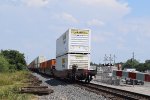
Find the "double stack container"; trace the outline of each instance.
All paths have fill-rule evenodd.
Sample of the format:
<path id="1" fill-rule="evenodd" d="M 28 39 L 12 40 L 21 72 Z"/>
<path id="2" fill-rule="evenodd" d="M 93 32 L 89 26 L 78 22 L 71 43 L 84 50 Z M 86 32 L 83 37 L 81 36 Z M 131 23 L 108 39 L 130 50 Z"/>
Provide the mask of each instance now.
<path id="1" fill-rule="evenodd" d="M 71 69 L 72 67 L 72 65 L 76 64 L 78 67 L 78 69 L 89 69 L 90 65 L 90 53 L 91 45 L 90 47 L 91 37 L 91 30 L 87 29 L 68 29 L 65 33 L 58 38 L 56 42 L 56 69 L 59 70 Z"/>
<path id="2" fill-rule="evenodd" d="M 38 68 L 40 67 L 40 63 L 44 62 L 45 60 L 46 62 L 46 58 L 43 56 L 37 56 L 39 57 L 35 58 L 34 62 L 35 60 L 35 68 L 39 69 Z"/>

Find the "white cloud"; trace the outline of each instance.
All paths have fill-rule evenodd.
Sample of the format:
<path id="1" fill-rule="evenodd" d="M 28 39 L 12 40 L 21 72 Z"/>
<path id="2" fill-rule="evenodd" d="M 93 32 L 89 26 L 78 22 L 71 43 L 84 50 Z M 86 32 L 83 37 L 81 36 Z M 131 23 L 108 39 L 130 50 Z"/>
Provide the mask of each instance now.
<path id="1" fill-rule="evenodd" d="M 65 12 L 60 14 L 54 15 L 54 18 L 59 19 L 60 19 L 64 20 L 68 22 L 78 23 L 78 21 L 75 17 L 68 13 Z"/>
<path id="2" fill-rule="evenodd" d="M 122 2 L 118 2 L 118 0 L 79 0 L 80 2 L 86 4 L 87 5 L 96 6 L 94 5 L 99 6 L 99 5 L 104 6 L 117 7 L 124 6 L 128 6 L 128 4 L 124 2 L 120 3 Z"/>
<path id="3" fill-rule="evenodd" d="M 118 31 L 121 33 L 128 35 L 130 33 L 136 36 L 139 35 L 141 37 L 150 37 L 150 30 L 149 25 L 150 27 L 150 23 L 149 19 L 145 19 L 147 18 L 143 19 L 137 18 L 138 19 L 134 18 L 135 19 L 131 18 L 133 19 L 129 19 L 120 23 L 116 26 Z"/>
<path id="4" fill-rule="evenodd" d="M 82 7 L 84 6 L 84 8 L 97 9 L 98 12 L 96 12 L 102 15 L 100 16 L 107 15 L 104 17 L 109 17 L 109 18 L 113 16 L 116 16 L 112 18 L 118 17 L 116 18 L 121 17 L 127 15 L 131 10 L 131 9 L 128 5 L 128 3 L 124 1 L 124 2 L 122 1 L 121 3 L 121 0 L 69 0 L 73 5 L 77 5 L 76 6 L 78 5 Z M 65 0 L 67 1 L 69 1 L 67 0 Z"/>
<path id="5" fill-rule="evenodd" d="M 105 25 L 104 22 L 101 21 L 97 19 L 93 19 L 89 21 L 86 23 L 90 26 L 104 26 Z"/>
<path id="6" fill-rule="evenodd" d="M 48 4 L 50 0 L 23 0 L 23 1 L 27 6 L 32 7 L 42 7 Z"/>
<path id="7" fill-rule="evenodd" d="M 70 14 L 66 13 L 64 13 L 61 15 L 64 20 L 70 21 L 76 23 L 78 22 L 78 20 Z"/>

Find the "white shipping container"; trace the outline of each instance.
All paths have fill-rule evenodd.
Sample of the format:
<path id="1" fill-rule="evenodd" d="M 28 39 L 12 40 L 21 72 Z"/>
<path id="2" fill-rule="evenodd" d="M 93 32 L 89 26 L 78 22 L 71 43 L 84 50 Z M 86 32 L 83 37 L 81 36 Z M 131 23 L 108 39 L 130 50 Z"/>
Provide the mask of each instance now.
<path id="1" fill-rule="evenodd" d="M 67 53 L 90 53 L 91 45 L 90 47 L 91 37 L 91 30 L 87 29 L 68 29 L 64 34 L 57 39 L 56 44 L 56 57 L 60 56 Z"/>
<path id="2" fill-rule="evenodd" d="M 89 69 L 90 67 L 90 54 L 67 54 L 56 58 L 56 70 L 61 70 L 72 69 L 72 65 L 75 64 L 78 66 L 78 69 Z"/>
<path id="3" fill-rule="evenodd" d="M 45 60 L 46 62 L 46 58 L 43 56 L 37 56 L 39 57 L 35 58 L 34 62 L 35 60 L 35 67 L 38 68 L 40 67 L 40 63 L 44 62 Z"/>

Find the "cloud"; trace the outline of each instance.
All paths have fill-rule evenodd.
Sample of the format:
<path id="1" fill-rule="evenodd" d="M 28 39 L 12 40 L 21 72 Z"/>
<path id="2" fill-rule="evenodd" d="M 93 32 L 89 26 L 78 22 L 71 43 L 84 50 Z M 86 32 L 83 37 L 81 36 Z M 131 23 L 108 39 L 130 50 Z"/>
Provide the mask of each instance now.
<path id="1" fill-rule="evenodd" d="M 93 19 L 89 21 L 86 23 L 90 26 L 104 26 L 105 25 L 104 22 L 101 21 L 97 19 Z"/>
<path id="2" fill-rule="evenodd" d="M 32 7 L 41 7 L 46 6 L 49 2 L 51 0 L 23 0 L 23 1 L 27 6 Z"/>
<path id="3" fill-rule="evenodd" d="M 127 2 L 131 3 L 126 0 L 61 0 L 63 1 L 57 0 L 1 0 L 0 6 L 0 12 L 1 32 L 5 35 L 0 39 L 1 43 L 7 42 L 6 39 L 7 35 L 14 35 L 7 40 L 11 40 L 13 36 L 14 41 L 7 45 L 1 46 L 1 48 L 8 47 L 13 47 L 14 43 L 16 48 L 20 47 L 23 43 L 28 47 L 24 47 L 21 49 L 27 50 L 31 56 L 36 56 L 42 52 L 45 56 L 48 50 L 53 50 L 50 52 L 55 52 L 55 44 L 50 46 L 45 46 L 50 43 L 60 36 L 60 34 L 70 27 L 83 28 L 90 28 L 92 31 L 92 39 L 93 51 L 96 53 L 93 55 L 98 55 L 100 49 L 103 48 L 101 54 L 104 54 L 108 52 L 115 52 L 115 51 L 119 52 L 123 55 L 134 50 L 138 48 L 140 53 L 145 47 L 149 45 L 150 33 L 150 27 L 149 29 L 150 23 L 149 18 L 139 20 L 134 17 L 138 15 L 132 15 L 132 3 L 129 7 Z M 29 41 L 30 45 L 28 46 L 28 40 L 26 39 L 22 44 L 18 44 L 18 42 L 14 36 L 21 36 L 19 37 L 22 41 L 25 38 L 30 38 L 33 41 L 32 37 L 36 35 L 39 38 L 34 39 L 35 43 Z M 41 35 L 45 40 L 49 40 L 49 41 L 42 41 L 42 44 L 47 44 L 37 50 L 39 39 L 40 41 Z M 13 31 L 13 33 L 10 31 L 3 31 L 4 29 L 8 29 Z M 51 35 L 51 36 L 53 40 L 50 40 L 47 37 Z M 32 9 L 33 7 L 38 8 L 43 8 L 41 9 Z M 46 51 L 42 51 L 42 48 L 46 48 Z M 35 50 L 36 51 L 32 54 L 31 50 Z M 140 15 L 140 18 L 144 16 L 150 16 L 144 15 Z M 133 7 L 134 11 L 137 9 Z M 55 34 L 50 34 L 48 33 L 57 33 Z M 145 49 L 148 51 L 150 48 Z M 140 10 L 138 13 L 140 14 Z M 96 57 L 93 59 L 97 59 Z M 99 46 L 96 45 L 101 45 Z"/>
<path id="4" fill-rule="evenodd" d="M 62 13 L 61 17 L 65 20 L 68 21 L 70 21 L 76 23 L 79 21 L 70 14 L 66 13 Z"/>
<path id="5" fill-rule="evenodd" d="M 123 21 L 116 26 L 118 31 L 118 32 L 128 35 L 130 33 L 131 33 L 136 36 L 145 37 L 150 37 L 150 30 L 149 25 L 150 27 L 150 23 L 149 19 L 139 18 L 133 18 L 135 19 L 132 18 L 130 19 L 125 20 L 127 21 Z"/>
<path id="6" fill-rule="evenodd" d="M 128 3 L 124 1 L 124 3 L 122 0 L 68 0 L 72 3 L 72 5 L 74 5 L 82 8 L 83 7 L 87 9 L 87 11 L 91 11 L 89 10 L 95 9 L 90 13 L 97 13 L 96 15 L 100 14 L 99 15 L 104 18 L 106 18 L 104 17 L 108 18 L 106 17 L 113 18 L 113 20 L 116 16 L 117 18 L 122 17 L 128 14 L 129 12 L 130 14 L 131 9 L 128 4 Z M 114 16 L 115 16 L 115 17 L 111 17 Z M 67 1 L 69 1 L 67 0 L 65 0 Z"/>
<path id="7" fill-rule="evenodd" d="M 103 6 L 116 7 L 128 6 L 128 4 L 124 2 L 122 2 L 122 3 L 117 0 L 77 0 L 84 4 L 91 6 L 101 6 L 99 5 Z"/>
<path id="8" fill-rule="evenodd" d="M 55 18 L 58 19 L 62 19 L 68 22 L 78 23 L 78 21 L 75 17 L 68 13 L 64 12 L 63 13 L 54 15 Z"/>

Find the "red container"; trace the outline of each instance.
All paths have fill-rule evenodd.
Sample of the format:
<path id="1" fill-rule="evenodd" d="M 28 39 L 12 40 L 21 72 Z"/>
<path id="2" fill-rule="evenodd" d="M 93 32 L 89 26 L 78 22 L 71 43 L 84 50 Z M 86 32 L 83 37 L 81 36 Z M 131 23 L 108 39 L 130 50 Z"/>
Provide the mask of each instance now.
<path id="1" fill-rule="evenodd" d="M 149 74 L 145 74 L 145 81 L 150 82 L 150 75 Z"/>
<path id="2" fill-rule="evenodd" d="M 45 61 L 44 64 L 44 68 L 48 67 L 47 66 L 47 61 Z"/>
<path id="3" fill-rule="evenodd" d="M 44 62 L 42 62 L 41 65 L 41 69 L 44 69 Z"/>
<path id="4" fill-rule="evenodd" d="M 47 62 L 47 66 L 48 68 L 52 68 L 52 66 L 55 66 L 56 62 L 56 60 L 54 59 L 49 60 Z"/>
<path id="5" fill-rule="evenodd" d="M 130 72 L 129 73 L 129 78 L 134 79 L 136 79 L 136 73 Z"/>
<path id="6" fill-rule="evenodd" d="M 118 71 L 117 70 L 116 75 L 122 77 L 122 71 Z"/>

